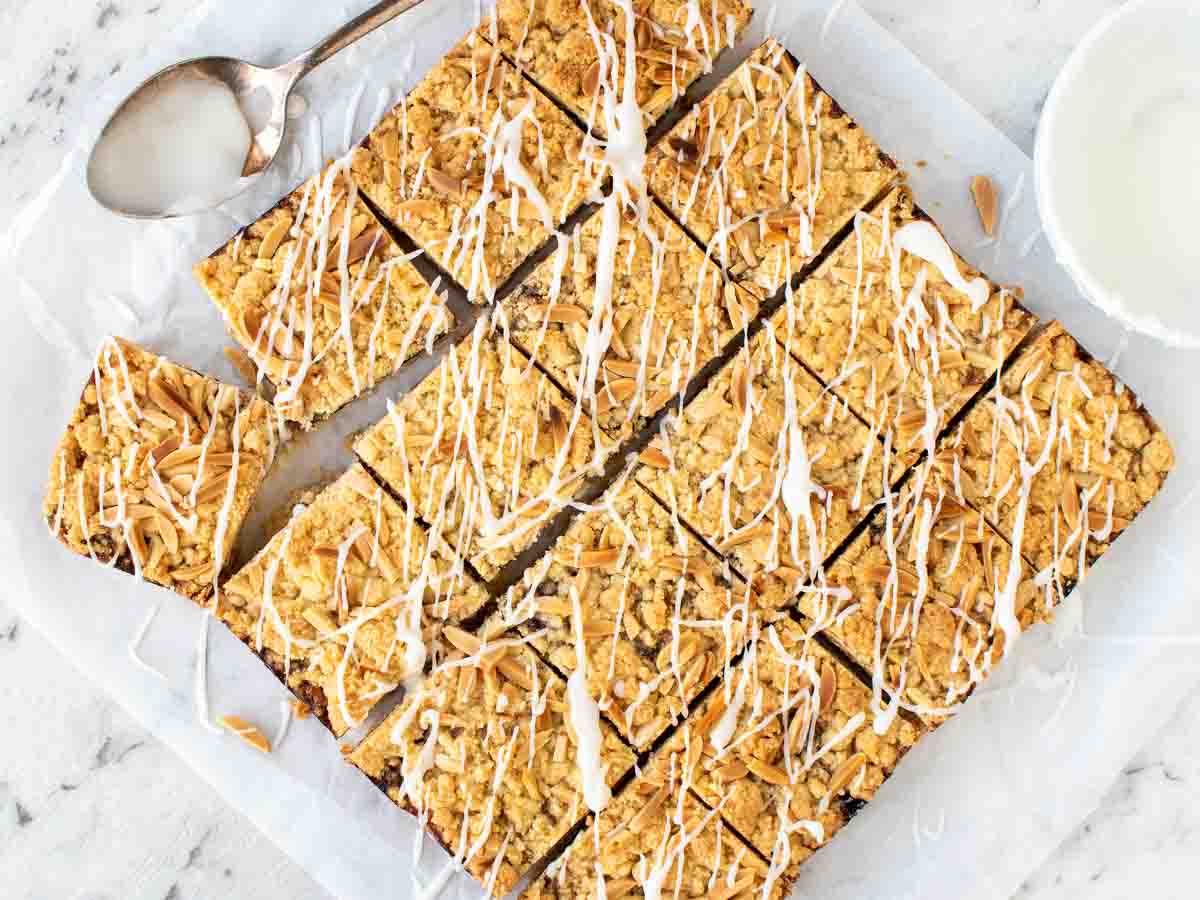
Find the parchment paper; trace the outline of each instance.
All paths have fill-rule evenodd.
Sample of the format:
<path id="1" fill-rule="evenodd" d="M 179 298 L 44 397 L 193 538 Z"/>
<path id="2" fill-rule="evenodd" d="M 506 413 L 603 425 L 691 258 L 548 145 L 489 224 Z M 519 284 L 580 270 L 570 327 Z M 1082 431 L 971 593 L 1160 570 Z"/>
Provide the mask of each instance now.
<path id="1" fill-rule="evenodd" d="M 0 245 L 0 280 L 12 311 L 0 336 L 0 559 L 17 609 L 145 726 L 179 754 L 335 896 L 349 898 L 414 897 L 446 864 L 446 855 L 430 841 L 416 861 L 415 824 L 342 759 L 332 738 L 314 721 L 294 722 L 278 750 L 266 758 L 204 725 L 197 713 L 194 672 L 203 614 L 178 597 L 67 553 L 47 535 L 39 513 L 48 462 L 103 335 L 116 332 L 227 381 L 237 379 L 219 351 L 229 343 L 216 310 L 190 278 L 189 267 L 359 136 L 478 19 L 471 0 L 432 0 L 318 70 L 303 87 L 312 112 L 295 122 L 284 163 L 250 194 L 216 213 L 172 223 L 140 224 L 115 219 L 90 201 L 82 180 L 87 149 L 115 104 L 151 72 L 182 57 L 219 53 L 274 63 L 307 46 L 367 4 L 305 4 L 302 17 L 291 0 L 210 0 L 170 37 L 113 78 L 78 129 L 61 170 L 16 221 Z M 832 843 L 805 866 L 793 896 L 832 898 L 1005 898 L 1094 806 L 1117 772 L 1200 680 L 1199 513 L 1194 502 L 1200 478 L 1200 417 L 1194 416 L 1198 353 L 1171 349 L 1123 332 L 1082 300 L 1039 236 L 1030 160 L 851 2 L 827 1 L 760 9 L 740 52 L 724 60 L 726 69 L 771 28 L 851 114 L 909 171 L 919 201 L 964 255 L 998 280 L 1023 285 L 1029 306 L 1042 318 L 1058 317 L 1095 355 L 1112 363 L 1172 437 L 1179 462 L 1165 489 L 1070 598 L 1054 626 L 1033 630 L 956 718 L 918 746 L 879 794 Z M 433 362 L 425 358 L 284 452 L 257 503 L 240 544 L 243 556 L 264 542 L 263 521 L 293 489 L 348 465 L 345 436 L 381 415 L 386 397 L 408 388 Z M 208 638 L 209 702 L 213 714 L 238 713 L 272 731 L 287 693 L 247 649 L 215 623 Z M 984 243 L 966 185 L 975 174 L 989 174 L 1001 188 L 1003 209 L 999 238 Z M 141 646 L 142 667 L 128 651 L 131 640 L 154 607 L 159 610 Z M 445 894 L 477 897 L 480 891 L 459 874 Z"/>

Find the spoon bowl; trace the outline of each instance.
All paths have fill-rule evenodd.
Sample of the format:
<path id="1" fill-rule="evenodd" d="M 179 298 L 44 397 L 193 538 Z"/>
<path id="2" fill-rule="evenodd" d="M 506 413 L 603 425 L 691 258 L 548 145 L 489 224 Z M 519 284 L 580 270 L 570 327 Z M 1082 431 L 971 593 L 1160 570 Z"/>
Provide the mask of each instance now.
<path id="1" fill-rule="evenodd" d="M 371 7 L 318 44 L 281 66 L 263 67 L 230 57 L 202 57 L 173 64 L 150 77 L 115 109 L 92 149 L 87 168 L 88 190 L 101 206 L 121 216 L 137 219 L 171 218 L 211 209 L 247 190 L 275 161 L 286 134 L 288 100 L 297 83 L 314 68 L 345 47 L 404 12 L 420 4 L 424 0 L 386 0 Z M 204 144 L 212 135 L 192 140 L 197 121 L 189 122 L 186 98 L 173 107 L 161 105 L 185 86 L 204 101 L 195 105 L 222 119 L 228 133 L 219 136 L 216 158 L 225 164 L 214 176 L 216 183 L 195 189 L 196 175 L 185 171 L 179 177 L 183 197 L 171 202 L 148 201 L 122 189 L 162 174 L 155 171 L 128 171 L 109 185 L 112 165 L 174 166 L 179 155 L 182 170 L 193 160 L 199 167 L 215 158 Z M 156 155 L 152 141 L 145 141 L 144 120 L 164 113 L 152 128 L 177 128 L 184 139 L 165 143 Z M 134 159 L 122 159 L 146 145 L 151 148 Z"/>

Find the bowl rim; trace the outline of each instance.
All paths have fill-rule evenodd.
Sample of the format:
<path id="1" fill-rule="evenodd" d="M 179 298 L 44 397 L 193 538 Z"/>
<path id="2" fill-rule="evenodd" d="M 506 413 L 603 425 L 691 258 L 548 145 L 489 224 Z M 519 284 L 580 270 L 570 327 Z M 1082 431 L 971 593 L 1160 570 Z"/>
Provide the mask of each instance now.
<path id="1" fill-rule="evenodd" d="M 1200 331 L 1184 330 L 1169 326 L 1154 313 L 1137 314 L 1108 300 L 1108 294 L 1080 261 L 1076 251 L 1064 234 L 1059 216 L 1052 202 L 1048 171 L 1050 151 L 1048 147 L 1055 134 L 1060 106 L 1081 71 L 1094 55 L 1095 47 L 1106 35 L 1146 7 L 1162 0 L 1130 0 L 1106 14 L 1088 30 L 1072 51 L 1056 77 L 1048 94 L 1038 123 L 1034 149 L 1034 189 L 1041 225 L 1057 261 L 1070 276 L 1089 303 L 1126 328 L 1150 336 L 1170 346 L 1192 349 L 1200 348 Z"/>

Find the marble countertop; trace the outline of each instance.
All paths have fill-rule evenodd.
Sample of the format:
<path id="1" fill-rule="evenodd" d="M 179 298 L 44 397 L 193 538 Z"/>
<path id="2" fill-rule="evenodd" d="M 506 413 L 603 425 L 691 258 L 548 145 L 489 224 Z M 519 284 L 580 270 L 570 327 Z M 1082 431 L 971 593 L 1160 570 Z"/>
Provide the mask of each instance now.
<path id="1" fill-rule="evenodd" d="M 79 672 L 42 637 L 16 618 L 0 598 L 0 806 L 0 882 L 5 898 L 73 898 L 79 900 L 184 900 L 188 898 L 324 898 L 327 894 L 168 750 L 150 737 L 107 696 L 80 678 Z M 59 164 L 71 125 L 97 87 L 130 57 L 197 6 L 196 0 L 0 0 L 0 28 L 8 38 L 0 52 L 0 229 Z M 1200 847 L 1200 691 L 1187 700 L 1160 734 L 1147 736 L 1143 750 L 1127 765 L 1098 808 L 1048 860 L 1030 860 L 1032 870 L 1018 897 L 1039 899 L 1195 896 L 1193 869 Z M 1021 147 L 1031 151 L 1038 116 L 1053 77 L 1076 42 L 1117 0 L 994 0 L 988 4 L 935 0 L 859 0 L 886 26 Z"/>

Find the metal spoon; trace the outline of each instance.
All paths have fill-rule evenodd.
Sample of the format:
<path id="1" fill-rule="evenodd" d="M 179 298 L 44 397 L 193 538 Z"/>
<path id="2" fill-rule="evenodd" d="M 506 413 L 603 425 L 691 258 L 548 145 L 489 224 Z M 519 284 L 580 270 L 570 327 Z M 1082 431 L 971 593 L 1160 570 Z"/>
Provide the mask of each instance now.
<path id="1" fill-rule="evenodd" d="M 90 154 L 87 177 L 89 190 L 98 203 L 117 214 L 136 219 L 154 219 L 171 218 L 179 214 L 175 212 L 150 213 L 116 207 L 97 194 L 94 177 L 96 148 L 123 114 L 174 79 L 185 77 L 213 79 L 222 82 L 232 91 L 248 122 L 252 121 L 251 97 L 264 92 L 269 102 L 269 113 L 264 124 L 253 136 L 251 146 L 242 171 L 243 178 L 232 186 L 229 196 L 213 200 L 213 206 L 232 198 L 249 187 L 246 178 L 261 174 L 272 164 L 282 144 L 287 125 L 287 105 L 292 90 L 303 77 L 327 59 L 402 13 L 420 4 L 424 0 L 384 0 L 350 21 L 325 39 L 285 64 L 272 68 L 266 68 L 228 57 L 205 57 L 181 62 L 166 68 L 149 78 L 118 106 L 102 131 Z"/>

